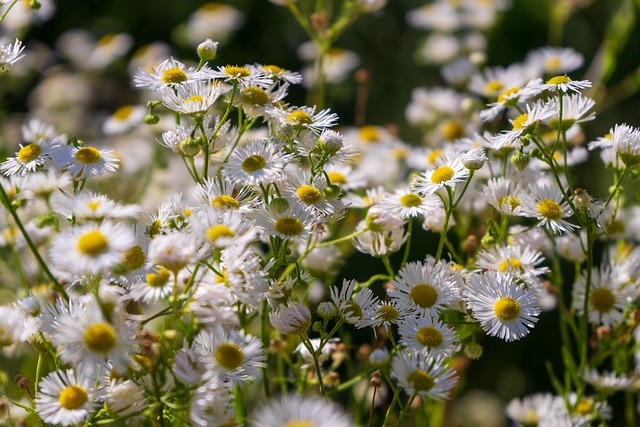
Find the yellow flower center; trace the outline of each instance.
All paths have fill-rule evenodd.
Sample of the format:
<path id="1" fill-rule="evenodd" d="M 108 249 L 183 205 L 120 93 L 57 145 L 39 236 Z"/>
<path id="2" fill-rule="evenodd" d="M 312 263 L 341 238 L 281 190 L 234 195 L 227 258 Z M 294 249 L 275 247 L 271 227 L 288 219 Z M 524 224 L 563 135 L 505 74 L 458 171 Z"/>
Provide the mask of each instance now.
<path id="1" fill-rule="evenodd" d="M 440 184 L 449 180 L 454 176 L 455 172 L 451 167 L 447 166 L 439 166 L 433 173 L 431 177 L 431 182 L 434 184 Z"/>
<path id="2" fill-rule="evenodd" d="M 299 219 L 292 217 L 286 217 L 278 218 L 274 225 L 275 231 L 286 236 L 295 236 L 300 234 L 303 230 L 303 224 Z"/>
<path id="3" fill-rule="evenodd" d="M 403 206 L 408 207 L 414 207 L 419 206 L 422 202 L 422 198 L 418 195 L 411 193 L 403 195 L 400 199 L 400 202 Z"/>
<path id="4" fill-rule="evenodd" d="M 380 306 L 377 310 L 377 314 L 380 319 L 386 322 L 393 322 L 399 318 L 399 312 L 395 307 L 391 305 L 386 304 Z"/>
<path id="5" fill-rule="evenodd" d="M 225 237 L 234 237 L 235 233 L 227 226 L 222 224 L 218 224 L 210 227 L 206 232 L 206 236 L 211 242 L 215 242 L 218 238 Z"/>
<path id="6" fill-rule="evenodd" d="M 87 232 L 78 238 L 77 245 L 77 249 L 84 255 L 95 257 L 101 254 L 107 250 L 109 246 L 107 239 L 101 231 L 97 230 L 93 230 Z"/>
<path id="7" fill-rule="evenodd" d="M 223 73 L 233 78 L 241 78 L 250 76 L 250 70 L 245 67 L 235 66 L 231 66 L 229 65 L 225 67 Z"/>
<path id="8" fill-rule="evenodd" d="M 181 68 L 177 67 L 173 67 L 164 71 L 161 79 L 163 83 L 170 84 L 179 84 L 185 82 L 188 78 L 185 72 Z"/>
<path id="9" fill-rule="evenodd" d="M 403 148 L 396 148 L 391 151 L 391 155 L 395 158 L 399 160 L 404 160 L 408 157 L 409 153 L 407 149 Z"/>
<path id="10" fill-rule="evenodd" d="M 498 202 L 498 204 L 503 210 L 506 206 L 510 211 L 514 211 L 520 204 L 518 199 L 512 196 L 504 196 Z"/>
<path id="11" fill-rule="evenodd" d="M 87 207 L 88 208 L 93 212 L 97 211 L 98 207 L 99 209 L 101 205 L 102 204 L 100 200 L 95 200 L 91 201 L 88 201 L 86 205 Z"/>
<path id="12" fill-rule="evenodd" d="M 65 409 L 70 410 L 74 410 L 79 408 L 83 406 L 88 400 L 88 395 L 85 389 L 79 386 L 75 385 L 65 387 L 60 393 L 59 398 L 60 405 Z"/>
<path id="13" fill-rule="evenodd" d="M 21 163 L 26 163 L 34 160 L 41 154 L 42 150 L 41 146 L 35 143 L 31 143 L 21 148 L 18 153 L 17 158 Z"/>
<path id="14" fill-rule="evenodd" d="M 583 416 L 591 414 L 593 410 L 593 404 L 591 400 L 582 397 L 576 405 L 575 409 L 576 413 Z"/>
<path id="15" fill-rule="evenodd" d="M 322 197 L 320 191 L 316 188 L 312 186 L 308 185 L 302 185 L 297 189 L 296 193 L 301 201 L 307 204 L 313 204 L 319 201 Z"/>
<path id="16" fill-rule="evenodd" d="M 282 426 L 285 427 L 318 427 L 318 425 L 317 424 L 307 420 L 296 419 L 287 422 Z"/>
<path id="17" fill-rule="evenodd" d="M 492 80 L 488 82 L 487 82 L 484 87 L 485 94 L 490 95 L 494 94 L 503 90 L 504 88 L 504 84 L 500 81 L 496 80 Z"/>
<path id="18" fill-rule="evenodd" d="M 297 111 L 294 111 L 288 114 L 287 119 L 288 122 L 298 125 L 313 124 L 313 119 L 307 112 L 300 110 Z"/>
<path id="19" fill-rule="evenodd" d="M 498 319 L 505 321 L 512 320 L 518 317 L 520 310 L 520 305 L 517 301 L 512 298 L 508 297 L 503 297 L 498 299 L 494 305 L 494 313 Z"/>
<path id="20" fill-rule="evenodd" d="M 262 106 L 266 104 L 270 101 L 268 94 L 262 89 L 257 87 L 248 87 L 242 90 L 241 95 L 242 100 L 245 104 Z"/>
<path id="21" fill-rule="evenodd" d="M 76 152 L 75 157 L 80 163 L 87 164 L 94 164 L 100 161 L 101 157 L 100 151 L 93 147 L 82 147 Z"/>
<path id="22" fill-rule="evenodd" d="M 545 62 L 544 66 L 547 71 L 552 71 L 558 69 L 561 65 L 562 63 L 559 57 L 555 56 L 550 56 L 552 57 L 547 58 Z"/>
<path id="23" fill-rule="evenodd" d="M 513 129 L 516 130 L 520 130 L 525 128 L 525 124 L 528 119 L 528 115 L 529 114 L 525 113 L 520 115 L 513 120 Z"/>
<path id="24" fill-rule="evenodd" d="M 343 310 L 343 316 L 346 317 L 353 318 L 362 319 L 363 315 L 362 309 L 361 308 L 355 301 L 351 300 L 345 302 L 345 307 Z"/>
<path id="25" fill-rule="evenodd" d="M 552 84 L 557 85 L 567 83 L 572 81 L 571 78 L 565 75 L 566 76 L 557 76 L 553 77 L 545 82 L 548 84 Z"/>
<path id="26" fill-rule="evenodd" d="M 447 121 L 441 124 L 441 132 L 444 139 L 451 141 L 459 139 L 464 136 L 464 127 L 459 123 L 455 121 Z"/>
<path id="27" fill-rule="evenodd" d="M 416 337 L 416 341 L 422 345 L 429 348 L 438 347 L 442 346 L 443 340 L 443 336 L 441 332 L 436 328 L 431 326 L 425 326 L 420 328 L 417 332 Z"/>
<path id="28" fill-rule="evenodd" d="M 146 256 L 144 252 L 140 246 L 136 245 L 122 253 L 122 260 L 125 266 L 129 270 L 135 270 L 142 267 L 146 261 Z"/>
<path id="29" fill-rule="evenodd" d="M 285 70 L 275 65 L 263 65 L 263 69 L 269 73 L 274 74 L 279 74 L 284 73 Z"/>
<path id="30" fill-rule="evenodd" d="M 503 102 L 507 101 L 507 97 L 513 94 L 518 92 L 520 89 L 519 87 L 514 87 L 509 89 L 508 89 L 503 92 L 498 96 L 497 101 L 499 102 Z"/>
<path id="31" fill-rule="evenodd" d="M 361 140 L 365 142 L 375 142 L 379 141 L 381 136 L 379 129 L 375 126 L 370 125 L 366 125 L 358 128 L 358 134 Z"/>
<path id="32" fill-rule="evenodd" d="M 437 150 L 432 150 L 427 157 L 427 160 L 429 164 L 432 164 L 441 156 L 442 152 L 443 151 Z"/>
<path id="33" fill-rule="evenodd" d="M 244 360 L 244 355 L 237 345 L 234 343 L 225 343 L 220 345 L 216 348 L 214 356 L 219 365 L 225 369 L 230 370 L 234 370 L 241 366 Z"/>
<path id="34" fill-rule="evenodd" d="M 123 121 L 130 117 L 133 111 L 134 111 L 134 107 L 130 105 L 126 105 L 119 108 L 113 113 L 113 117 L 117 120 L 119 121 Z"/>
<path id="35" fill-rule="evenodd" d="M 435 384 L 433 379 L 427 372 L 420 370 L 416 370 L 408 373 L 406 379 L 408 383 L 412 385 L 415 391 L 422 392 L 426 392 L 432 389 Z"/>
<path id="36" fill-rule="evenodd" d="M 339 172 L 328 172 L 327 174 L 331 183 L 334 184 L 345 184 L 346 182 L 346 176 L 343 174 Z"/>
<path id="37" fill-rule="evenodd" d="M 245 159 L 242 163 L 242 169 L 246 172 L 255 172 L 263 168 L 267 163 L 263 156 L 255 155 L 251 155 Z"/>
<path id="38" fill-rule="evenodd" d="M 437 300 L 438 294 L 435 288 L 428 284 L 419 284 L 412 288 L 410 293 L 410 297 L 413 302 L 417 305 L 422 308 L 428 308 L 433 306 Z"/>
<path id="39" fill-rule="evenodd" d="M 102 46 L 106 45 L 110 43 L 115 39 L 116 35 L 112 33 L 110 33 L 101 37 L 96 43 L 96 45 L 101 46 Z"/>
<path id="40" fill-rule="evenodd" d="M 537 210 L 540 215 L 545 218 L 551 220 L 559 220 L 562 216 L 563 212 L 561 206 L 556 202 L 552 200 L 546 199 L 539 202 L 537 206 Z"/>
<path id="41" fill-rule="evenodd" d="M 615 296 L 612 291 L 606 288 L 596 288 L 598 289 L 593 289 L 589 297 L 591 306 L 593 309 L 601 313 L 605 313 L 610 311 L 614 308 L 615 302 Z"/>
<path id="42" fill-rule="evenodd" d="M 200 95 L 194 95 L 185 99 L 184 104 L 186 105 L 190 103 L 199 103 L 203 101 L 203 97 Z"/>
<path id="43" fill-rule="evenodd" d="M 162 287 L 168 282 L 170 278 L 170 271 L 164 268 L 160 268 L 156 273 L 148 273 L 146 276 L 146 281 L 148 285 L 153 288 Z"/>
<path id="44" fill-rule="evenodd" d="M 518 270 L 523 273 L 524 269 L 524 268 L 521 262 L 516 258 L 507 258 L 500 262 L 499 267 L 498 265 L 498 270 L 503 273 L 508 272 L 506 271 Z"/>
<path id="45" fill-rule="evenodd" d="M 83 335 L 84 342 L 89 350 L 98 353 L 107 353 L 115 347 L 117 340 L 117 336 L 112 326 L 107 323 L 97 323 L 88 327 L 85 331 Z"/>
<path id="46" fill-rule="evenodd" d="M 215 198 L 211 201 L 212 206 L 219 209 L 226 208 L 238 209 L 240 205 L 238 201 L 234 197 L 227 195 L 222 195 Z"/>

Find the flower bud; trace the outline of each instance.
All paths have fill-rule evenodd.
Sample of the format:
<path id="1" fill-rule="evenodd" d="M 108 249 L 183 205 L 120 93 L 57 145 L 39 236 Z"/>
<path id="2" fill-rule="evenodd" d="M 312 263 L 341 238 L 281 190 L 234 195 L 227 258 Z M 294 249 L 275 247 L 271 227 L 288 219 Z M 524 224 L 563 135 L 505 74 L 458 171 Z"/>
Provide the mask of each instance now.
<path id="1" fill-rule="evenodd" d="M 591 202 L 592 202 L 592 198 L 584 189 L 580 188 L 576 188 L 574 191 L 574 202 L 576 207 L 582 210 L 586 210 Z"/>
<path id="2" fill-rule="evenodd" d="M 482 356 L 483 352 L 482 348 L 479 344 L 475 343 L 468 343 L 464 348 L 464 352 L 466 356 L 470 359 L 478 359 Z"/>
<path id="3" fill-rule="evenodd" d="M 318 142 L 321 148 L 330 154 L 334 154 L 338 151 L 343 148 L 344 144 L 344 137 L 340 133 L 330 130 L 325 130 L 319 138 Z"/>
<path id="4" fill-rule="evenodd" d="M 511 157 L 511 162 L 514 166 L 516 170 L 516 171 L 520 172 L 526 168 L 529 163 L 530 159 L 529 155 L 523 152 L 519 152 L 515 154 Z"/>
<path id="5" fill-rule="evenodd" d="M 281 197 L 276 197 L 269 202 L 269 210 L 274 213 L 276 214 L 280 214 L 285 212 L 285 211 L 289 209 L 289 202 L 285 199 Z"/>
<path id="6" fill-rule="evenodd" d="M 480 148 L 473 148 L 463 155 L 462 160 L 463 165 L 468 169 L 472 171 L 478 170 L 482 168 L 485 163 L 488 159 L 484 151 Z"/>
<path id="7" fill-rule="evenodd" d="M 187 157 L 193 157 L 199 153 L 201 148 L 198 142 L 198 140 L 191 137 L 187 137 L 180 142 L 180 153 Z"/>
<path id="8" fill-rule="evenodd" d="M 210 39 L 206 39 L 206 40 L 198 45 L 197 49 L 197 53 L 200 59 L 205 61 L 209 61 L 215 58 L 217 51 L 218 46 L 218 42 L 214 42 L 214 41 Z"/>
<path id="9" fill-rule="evenodd" d="M 386 348 L 377 349 L 373 350 L 369 356 L 369 363 L 374 367 L 382 367 L 388 364 L 390 360 L 390 354 Z"/>
<path id="10" fill-rule="evenodd" d="M 335 199 L 339 197 L 342 193 L 342 192 L 341 188 L 337 185 L 333 184 L 326 187 L 325 187 L 322 193 L 324 197 L 328 200 Z"/>
<path id="11" fill-rule="evenodd" d="M 145 116 L 144 121 L 147 125 L 154 125 L 158 123 L 160 119 L 159 118 L 156 114 L 150 113 Z"/>
<path id="12" fill-rule="evenodd" d="M 333 303 L 328 301 L 324 302 L 323 302 L 318 305 L 317 310 L 318 315 L 324 319 L 330 319 L 334 317 L 337 313 L 337 309 Z"/>

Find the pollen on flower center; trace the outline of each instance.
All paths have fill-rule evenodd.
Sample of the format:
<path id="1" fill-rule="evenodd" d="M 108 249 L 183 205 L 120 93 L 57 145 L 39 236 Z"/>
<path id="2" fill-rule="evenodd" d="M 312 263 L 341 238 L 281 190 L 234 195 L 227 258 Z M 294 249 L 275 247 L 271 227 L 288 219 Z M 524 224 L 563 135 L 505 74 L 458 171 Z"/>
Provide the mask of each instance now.
<path id="1" fill-rule="evenodd" d="M 377 313 L 379 318 L 384 321 L 389 322 L 397 320 L 399 317 L 399 312 L 394 306 L 385 304 L 381 306 L 377 309 Z"/>
<path id="2" fill-rule="evenodd" d="M 496 80 L 492 80 L 488 82 L 487 82 L 484 87 L 486 93 L 492 94 L 502 90 L 504 88 L 504 84 L 500 81 Z"/>
<path id="3" fill-rule="evenodd" d="M 359 136 L 363 141 L 368 142 L 376 142 L 380 140 L 380 132 L 376 126 L 366 125 L 359 128 L 358 131 Z"/>
<path id="4" fill-rule="evenodd" d="M 303 231 L 303 224 L 299 219 L 292 217 L 286 217 L 278 218 L 274 225 L 275 231 L 286 236 L 295 236 L 299 234 Z"/>
<path id="5" fill-rule="evenodd" d="M 507 97 L 513 94 L 518 92 L 521 89 L 518 87 L 515 87 L 508 89 L 501 93 L 498 97 L 498 102 L 503 102 L 507 101 Z"/>
<path id="6" fill-rule="evenodd" d="M 218 346 L 215 351 L 214 356 L 219 365 L 228 370 L 234 370 L 241 366 L 244 360 L 244 356 L 242 352 L 236 344 L 232 343 L 225 343 Z"/>
<path id="7" fill-rule="evenodd" d="M 363 315 L 363 313 L 361 307 L 354 301 L 350 300 L 345 302 L 345 306 L 346 306 L 343 310 L 343 315 L 346 317 L 353 318 L 362 319 Z"/>
<path id="8" fill-rule="evenodd" d="M 527 113 L 523 113 L 514 119 L 512 124 L 514 130 L 520 130 L 525 128 L 525 124 L 528 119 L 529 118 Z"/>
<path id="9" fill-rule="evenodd" d="M 428 163 L 432 164 L 441 156 L 442 152 L 439 150 L 432 150 L 427 157 L 427 159 Z"/>
<path id="10" fill-rule="evenodd" d="M 164 83 L 169 84 L 178 84 L 182 83 L 188 79 L 187 75 L 183 70 L 178 67 L 173 67 L 164 71 L 161 79 Z"/>
<path id="11" fill-rule="evenodd" d="M 515 210 L 520 204 L 518 199 L 512 196 L 504 196 L 498 201 L 498 205 L 501 207 L 505 207 L 505 206 L 509 207 L 511 211 Z"/>
<path id="12" fill-rule="evenodd" d="M 562 63 L 559 57 L 555 56 L 550 56 L 552 57 L 547 58 L 545 62 L 545 69 L 548 70 L 554 70 L 560 67 Z"/>
<path id="13" fill-rule="evenodd" d="M 438 347 L 442 345 L 443 341 L 443 336 L 441 332 L 437 328 L 430 326 L 425 326 L 420 328 L 417 332 L 416 336 L 416 340 L 422 345 L 426 347 Z"/>
<path id="14" fill-rule="evenodd" d="M 268 72 L 272 74 L 280 74 L 284 72 L 284 68 L 283 70 L 281 67 L 274 65 L 263 65 L 263 69 Z"/>
<path id="15" fill-rule="evenodd" d="M 570 77 L 569 77 L 565 75 L 563 76 L 555 76 L 545 82 L 548 84 L 552 84 L 557 85 L 567 83 L 572 81 Z"/>
<path id="16" fill-rule="evenodd" d="M 545 218 L 551 220 L 559 220 L 562 216 L 563 212 L 561 206 L 556 202 L 552 200 L 546 199 L 539 202 L 537 206 L 537 210 L 540 215 Z"/>
<path id="17" fill-rule="evenodd" d="M 153 288 L 160 287 L 164 286 L 168 281 L 170 277 L 170 273 L 166 268 L 161 268 L 155 273 L 148 273 L 146 276 L 147 285 Z"/>
<path id="18" fill-rule="evenodd" d="M 615 297 L 612 291 L 606 288 L 597 288 L 592 291 L 589 298 L 591 306 L 593 309 L 601 313 L 606 313 L 613 309 L 615 304 Z"/>
<path id="19" fill-rule="evenodd" d="M 229 208 L 238 209 L 240 205 L 238 201 L 234 197 L 226 195 L 222 195 L 215 198 L 211 201 L 212 206 L 216 208 L 225 208 L 225 207 Z"/>
<path id="20" fill-rule="evenodd" d="M 74 410 L 79 408 L 83 406 L 88 400 L 88 395 L 85 389 L 79 386 L 75 385 L 65 387 L 60 393 L 59 398 L 60 405 L 65 409 L 70 410 Z"/>
<path id="21" fill-rule="evenodd" d="M 210 241 L 215 242 L 218 238 L 225 237 L 234 237 L 235 233 L 231 229 L 225 225 L 221 224 L 216 225 L 212 226 L 205 232 L 206 236 Z"/>
<path id="22" fill-rule="evenodd" d="M 136 245 L 127 250 L 122 253 L 122 259 L 124 264 L 128 270 L 135 270 L 142 267 L 146 261 L 146 256 L 144 252 L 140 246 Z"/>
<path id="23" fill-rule="evenodd" d="M 410 297 L 413 302 L 417 305 L 422 308 L 428 308 L 433 306 L 437 300 L 438 294 L 435 288 L 428 284 L 419 284 L 412 288 L 410 293 Z"/>
<path id="24" fill-rule="evenodd" d="M 80 163 L 87 164 L 94 164 L 100 161 L 101 157 L 100 152 L 96 148 L 92 147 L 82 147 L 76 152 L 75 157 Z"/>
<path id="25" fill-rule="evenodd" d="M 431 178 L 431 182 L 435 184 L 440 184 L 453 178 L 455 172 L 451 167 L 447 166 L 441 166 L 436 169 L 432 174 Z"/>
<path id="26" fill-rule="evenodd" d="M 443 137 L 447 140 L 451 141 L 462 138 L 464 135 L 464 128 L 461 124 L 456 121 L 445 121 L 441 126 L 441 132 Z"/>
<path id="27" fill-rule="evenodd" d="M 313 204 L 319 201 L 322 197 L 320 191 L 316 188 L 312 186 L 308 185 L 302 185 L 297 189 L 296 193 L 301 201 L 307 204 Z"/>
<path id="28" fill-rule="evenodd" d="M 35 159 L 42 153 L 42 148 L 39 144 L 31 143 L 21 148 L 18 153 L 17 158 L 20 162 L 25 163 L 29 162 Z"/>
<path id="29" fill-rule="evenodd" d="M 84 234 L 78 238 L 77 244 L 77 248 L 82 254 L 94 257 L 99 255 L 105 251 L 109 247 L 107 238 L 98 230 L 93 230 Z"/>
<path id="30" fill-rule="evenodd" d="M 97 323 L 88 327 L 83 334 L 84 341 L 88 349 L 94 352 L 101 353 L 107 353 L 115 347 L 117 338 L 116 334 L 112 326 L 107 323 Z"/>
<path id="31" fill-rule="evenodd" d="M 420 370 L 415 370 L 408 373 L 406 377 L 407 382 L 412 385 L 415 391 L 428 392 L 435 384 L 433 379 L 427 372 Z"/>
<path id="32" fill-rule="evenodd" d="M 242 90 L 241 95 L 242 101 L 247 104 L 254 105 L 262 106 L 268 103 L 270 99 L 267 93 L 263 89 L 253 86 L 252 87 L 248 87 Z"/>
<path id="33" fill-rule="evenodd" d="M 422 202 L 422 198 L 418 195 L 411 193 L 403 195 L 400 199 L 400 202 L 403 206 L 408 207 L 414 207 L 419 206 Z"/>
<path id="34" fill-rule="evenodd" d="M 494 313 L 498 319 L 506 321 L 511 320 L 517 318 L 520 312 L 520 305 L 517 301 L 512 298 L 508 297 L 503 297 L 498 299 L 494 305 Z"/>
<path id="35" fill-rule="evenodd" d="M 229 65 L 225 67 L 223 73 L 233 78 L 241 78 L 250 76 L 250 70 L 245 67 L 235 66 L 231 66 Z"/>
<path id="36" fill-rule="evenodd" d="M 523 273 L 524 269 L 524 268 L 521 262 L 516 258 L 514 258 L 510 257 L 501 261 L 498 267 L 498 270 L 503 273 L 508 272 L 506 271 L 518 270 Z"/>
<path id="37" fill-rule="evenodd" d="M 119 108 L 114 112 L 113 117 L 119 121 L 123 121 L 130 117 L 130 116 L 134 109 L 134 107 L 130 105 L 126 105 Z"/>
<path id="38" fill-rule="evenodd" d="M 583 416 L 591 414 L 593 410 L 593 404 L 590 400 L 585 398 L 581 398 L 577 404 L 575 409 L 576 413 Z"/>
<path id="39" fill-rule="evenodd" d="M 297 419 L 286 422 L 283 426 L 284 427 L 318 427 L 316 423 L 310 421 L 298 419 Z"/>
<path id="40" fill-rule="evenodd" d="M 259 155 L 251 155 L 245 159 L 242 163 L 242 169 L 246 172 L 255 172 L 263 168 L 266 164 L 266 159 Z"/>
<path id="41" fill-rule="evenodd" d="M 184 104 L 188 104 L 194 102 L 194 103 L 203 102 L 203 97 L 200 95 L 194 95 L 185 99 Z"/>
<path id="42" fill-rule="evenodd" d="M 327 174 L 331 183 L 334 184 L 344 184 L 346 183 L 346 179 L 345 175 L 339 172 L 328 172 Z"/>
<path id="43" fill-rule="evenodd" d="M 301 110 L 297 110 L 299 111 L 294 111 L 288 114 L 287 119 L 288 122 L 299 125 L 312 124 L 313 120 L 311 116 L 306 112 Z"/>

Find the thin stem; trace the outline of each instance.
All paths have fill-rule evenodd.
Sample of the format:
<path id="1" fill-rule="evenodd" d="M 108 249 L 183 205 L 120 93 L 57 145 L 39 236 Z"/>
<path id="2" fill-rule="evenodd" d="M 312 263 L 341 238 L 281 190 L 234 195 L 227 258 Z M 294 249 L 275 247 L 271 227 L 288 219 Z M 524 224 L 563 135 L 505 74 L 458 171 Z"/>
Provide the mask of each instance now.
<path id="1" fill-rule="evenodd" d="M 413 218 L 411 215 L 408 220 L 407 237 L 403 258 L 401 263 L 399 269 L 400 270 L 404 267 L 408 260 L 410 249 L 412 236 L 413 222 Z"/>
<path id="2" fill-rule="evenodd" d="M 391 265 L 388 254 L 381 257 L 383 263 L 390 277 L 395 277 L 395 273 Z"/>
<path id="3" fill-rule="evenodd" d="M 313 357 L 314 363 L 315 368 L 321 395 L 326 398 L 327 397 L 326 392 L 323 381 L 322 376 L 321 370 L 319 362 L 318 354 L 321 350 L 321 347 L 316 351 L 313 347 L 313 345 L 310 340 L 306 333 L 302 335 L 303 343 Z"/>
<path id="4" fill-rule="evenodd" d="M 400 390 L 401 392 L 401 387 L 397 387 L 395 391 L 393 399 L 390 405 L 387 410 L 384 421 L 382 427 L 386 427 L 390 418 L 391 413 L 399 398 Z"/>
<path id="5" fill-rule="evenodd" d="M 369 229 L 364 229 L 359 231 L 358 231 L 342 237 L 334 240 L 323 242 L 319 244 L 315 245 L 316 248 L 328 246 L 332 245 L 346 241 L 363 234 Z"/>
<path id="6" fill-rule="evenodd" d="M 411 396 L 407 403 L 402 410 L 397 420 L 396 425 L 397 426 L 399 426 L 401 421 L 404 417 L 408 411 L 417 395 L 417 392 L 414 392 Z"/>
<path id="7" fill-rule="evenodd" d="M 263 345 L 264 348 L 269 348 L 269 344 L 267 334 L 268 308 L 268 302 L 265 298 L 262 305 L 261 326 L 260 332 Z M 267 356 L 266 366 L 263 367 L 263 388 L 266 398 L 270 398 L 270 390 L 268 381 L 268 377 L 269 369 L 268 371 L 269 356 Z"/>
<path id="8" fill-rule="evenodd" d="M 18 1 L 19 0 L 14 0 L 8 7 L 0 18 L 0 23 L 2 23 L 9 12 Z"/>

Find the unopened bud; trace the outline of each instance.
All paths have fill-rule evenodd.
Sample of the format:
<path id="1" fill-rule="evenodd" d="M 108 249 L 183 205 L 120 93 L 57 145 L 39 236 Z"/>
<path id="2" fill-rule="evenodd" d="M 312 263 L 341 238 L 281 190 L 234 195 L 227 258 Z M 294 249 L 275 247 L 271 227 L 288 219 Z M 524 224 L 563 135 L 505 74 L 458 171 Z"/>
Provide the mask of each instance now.
<path id="1" fill-rule="evenodd" d="M 464 348 L 464 352 L 466 356 L 470 359 L 478 359 L 482 356 L 483 352 L 482 348 L 479 344 L 475 343 L 468 343 Z"/>
<path id="2" fill-rule="evenodd" d="M 584 189 L 580 188 L 576 188 L 574 191 L 574 202 L 577 208 L 582 210 L 586 210 L 589 205 L 592 201 L 591 197 Z"/>
<path id="3" fill-rule="evenodd" d="M 481 243 L 484 248 L 491 248 L 496 245 L 497 242 L 494 236 L 493 236 L 489 233 L 488 233 L 482 238 Z"/>
<path id="4" fill-rule="evenodd" d="M 269 202 L 269 210 L 275 214 L 279 214 L 283 213 L 289 209 L 289 202 L 285 199 L 281 197 L 276 197 Z"/>
<path id="5" fill-rule="evenodd" d="M 150 113 L 145 116 L 144 121 L 147 125 L 154 125 L 158 123 L 160 119 L 156 114 Z"/>
<path id="6" fill-rule="evenodd" d="M 28 7 L 33 10 L 39 10 L 41 7 L 41 3 L 37 0 L 30 0 L 28 4 Z"/>
<path id="7" fill-rule="evenodd" d="M 342 190 L 341 189 L 338 185 L 333 184 L 324 188 L 324 189 L 322 193 L 325 198 L 325 199 L 329 200 L 338 198 L 342 194 Z"/>
<path id="8" fill-rule="evenodd" d="M 343 148 L 344 144 L 344 137 L 340 133 L 330 130 L 325 130 L 321 135 L 318 140 L 319 146 L 329 154 L 334 154 L 338 151 Z"/>
<path id="9" fill-rule="evenodd" d="M 198 142 L 198 140 L 191 137 L 187 137 L 180 142 L 180 153 L 187 157 L 194 157 L 199 153 L 201 148 Z"/>
<path id="10" fill-rule="evenodd" d="M 337 313 L 337 309 L 335 305 L 331 302 L 327 301 L 323 302 L 322 302 L 318 305 L 317 310 L 318 315 L 324 319 L 330 319 L 334 317 Z"/>
<path id="11" fill-rule="evenodd" d="M 520 172 L 524 170 L 528 165 L 531 157 L 527 154 L 523 152 L 519 152 L 514 154 L 511 158 L 511 162 L 514 166 L 516 170 L 516 171 Z"/>
<path id="12" fill-rule="evenodd" d="M 200 59 L 205 61 L 209 61 L 215 58 L 217 51 L 218 46 L 218 42 L 214 42 L 214 41 L 210 39 L 206 39 L 206 40 L 198 45 L 197 49 L 197 53 Z"/>

